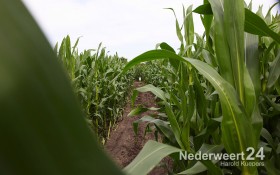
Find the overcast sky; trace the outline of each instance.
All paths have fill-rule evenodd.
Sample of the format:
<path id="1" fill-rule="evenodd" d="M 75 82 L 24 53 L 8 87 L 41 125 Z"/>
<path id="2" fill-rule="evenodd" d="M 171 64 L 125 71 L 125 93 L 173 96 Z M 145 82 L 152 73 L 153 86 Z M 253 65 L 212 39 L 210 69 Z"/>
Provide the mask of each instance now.
<path id="1" fill-rule="evenodd" d="M 179 48 L 179 44 L 175 30 L 175 21 L 174 16 L 170 10 L 163 9 L 170 7 L 174 8 L 180 23 L 182 24 L 182 4 L 186 7 L 193 4 L 193 9 L 202 4 L 203 0 L 114 0 L 47 0 L 22 0 L 29 9 L 53 46 L 56 42 L 60 42 L 65 36 L 69 34 L 73 43 L 78 37 L 82 36 L 79 43 L 79 51 L 86 49 L 96 49 L 101 41 L 103 44 L 112 55 L 117 51 L 119 55 L 130 59 L 148 50 L 154 49 L 156 44 L 165 41 L 175 48 Z M 276 0 L 253 0 L 253 10 L 256 11 L 259 5 L 266 1 L 262 10 L 266 12 L 270 6 L 276 2 Z M 203 28 L 199 15 L 194 14 L 195 28 L 195 32 L 202 34 Z"/>

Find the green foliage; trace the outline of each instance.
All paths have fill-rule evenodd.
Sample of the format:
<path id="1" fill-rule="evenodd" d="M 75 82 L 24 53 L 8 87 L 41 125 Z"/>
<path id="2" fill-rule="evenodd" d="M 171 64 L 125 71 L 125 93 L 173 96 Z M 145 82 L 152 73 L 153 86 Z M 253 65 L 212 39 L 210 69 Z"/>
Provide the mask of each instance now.
<path id="1" fill-rule="evenodd" d="M 141 77 L 141 81 L 145 82 L 147 84 L 152 84 L 156 86 L 160 86 L 162 83 L 167 81 L 165 76 L 164 75 L 165 70 L 166 68 L 163 64 L 161 60 L 157 60 L 159 61 L 151 61 L 144 63 L 142 63 L 138 65 L 134 68 L 135 72 L 134 74 L 135 80 L 139 81 L 139 77 Z"/>
<path id="2" fill-rule="evenodd" d="M 101 48 L 101 43 L 97 50 L 85 50 L 79 54 L 77 47 L 79 39 L 75 42 L 75 44 L 72 48 L 70 38 L 68 35 L 62 41 L 58 52 L 58 56 L 62 62 L 68 73 L 70 79 L 71 79 L 74 90 L 79 99 L 83 109 L 91 125 L 99 136 L 103 143 L 109 135 L 112 128 L 115 124 L 122 116 L 124 107 L 127 101 L 126 99 L 132 86 L 133 80 L 133 71 L 128 72 L 127 74 L 114 79 L 122 70 L 128 60 L 123 58 L 119 58 L 117 54 L 113 56 L 107 55 L 105 48 Z"/>

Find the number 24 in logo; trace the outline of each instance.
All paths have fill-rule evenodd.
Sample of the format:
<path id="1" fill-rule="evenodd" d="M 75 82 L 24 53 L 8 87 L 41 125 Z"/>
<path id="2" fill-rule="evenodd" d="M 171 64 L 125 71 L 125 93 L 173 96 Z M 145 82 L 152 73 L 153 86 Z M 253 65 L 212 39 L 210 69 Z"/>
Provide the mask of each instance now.
<path id="1" fill-rule="evenodd" d="M 255 160 L 254 156 L 255 150 L 253 147 L 249 147 L 245 150 L 248 152 L 249 152 L 249 154 L 246 158 L 246 160 Z M 264 151 L 263 147 L 261 147 L 256 154 L 255 157 L 261 159 L 259 160 L 264 160 L 265 157 L 264 152 Z"/>

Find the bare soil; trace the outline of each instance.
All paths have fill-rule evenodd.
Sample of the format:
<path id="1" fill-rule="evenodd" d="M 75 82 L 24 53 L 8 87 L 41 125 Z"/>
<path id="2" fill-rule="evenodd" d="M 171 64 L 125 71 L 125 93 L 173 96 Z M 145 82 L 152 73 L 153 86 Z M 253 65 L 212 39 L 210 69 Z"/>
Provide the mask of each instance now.
<path id="1" fill-rule="evenodd" d="M 123 168 L 129 164 L 137 155 L 143 147 L 148 140 L 155 140 L 153 133 L 147 133 L 145 137 L 144 135 L 146 124 L 144 123 L 139 123 L 138 133 L 137 137 L 133 130 L 133 122 L 139 119 L 145 115 L 151 114 L 151 111 L 148 111 L 138 116 L 130 117 L 127 116 L 132 109 L 130 101 L 125 108 L 123 118 L 117 125 L 115 130 L 112 131 L 110 137 L 107 141 L 105 145 L 105 149 L 106 151 L 120 168 Z M 136 98 L 135 106 L 141 104 L 147 107 L 157 107 L 155 100 L 155 96 L 152 93 L 148 92 L 146 93 L 139 93 L 137 100 Z M 148 175 L 163 175 L 168 174 L 167 168 L 162 166 L 156 166 Z M 134 88 L 140 87 L 144 85 L 142 82 L 134 82 Z M 164 163 L 170 164 L 170 159 L 164 159 Z"/>

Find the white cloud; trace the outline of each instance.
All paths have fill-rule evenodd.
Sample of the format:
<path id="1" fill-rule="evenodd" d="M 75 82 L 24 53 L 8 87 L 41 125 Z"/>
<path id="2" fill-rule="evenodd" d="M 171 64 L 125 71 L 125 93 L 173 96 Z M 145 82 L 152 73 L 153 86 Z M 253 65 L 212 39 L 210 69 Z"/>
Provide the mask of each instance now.
<path id="1" fill-rule="evenodd" d="M 112 53 L 118 52 L 120 56 L 130 58 L 134 57 L 143 52 L 154 48 L 157 43 L 164 41 L 171 44 L 175 48 L 179 47 L 179 43 L 175 31 L 175 21 L 172 12 L 162 8 L 170 7 L 174 8 L 181 23 L 182 19 L 182 3 L 186 7 L 194 3 L 194 8 L 201 4 L 203 1 L 191 0 L 186 1 L 180 0 L 120 0 L 116 1 L 112 0 L 105 0 L 101 1 L 93 0 L 41 0 L 23 0 L 47 36 L 53 46 L 57 41 L 61 41 L 63 37 L 69 34 L 73 40 L 80 36 L 84 36 L 80 40 L 79 46 L 80 50 L 85 49 L 96 48 L 101 41 L 108 49 Z M 199 15 L 194 14 L 195 28 L 195 32 L 202 33 L 202 26 Z M 256 12 L 257 5 L 263 2 L 259 0 L 253 0 L 254 8 Z M 274 0 L 269 0 L 266 4 L 273 4 Z M 265 5 L 264 11 L 267 11 L 269 5 Z"/>

